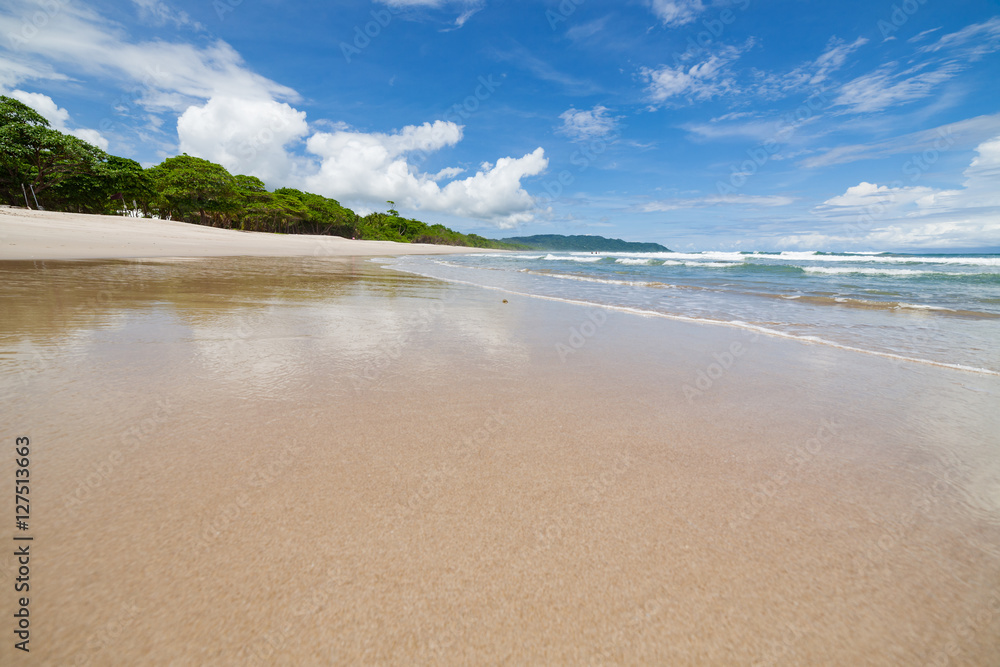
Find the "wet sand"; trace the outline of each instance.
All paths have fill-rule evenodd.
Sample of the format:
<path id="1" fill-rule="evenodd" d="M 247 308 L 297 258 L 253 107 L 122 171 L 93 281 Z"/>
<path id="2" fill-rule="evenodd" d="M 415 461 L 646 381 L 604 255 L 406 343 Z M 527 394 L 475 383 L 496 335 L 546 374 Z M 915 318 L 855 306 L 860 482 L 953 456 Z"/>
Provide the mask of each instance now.
<path id="1" fill-rule="evenodd" d="M 479 250 L 450 246 L 355 240 L 333 236 L 245 232 L 174 221 L 99 215 L 89 215 L 2 207 L 0 211 L 0 260 L 18 260 L 254 256 L 261 257 L 313 256 L 318 257 L 469 253 Z"/>
<path id="2" fill-rule="evenodd" d="M 595 310 L 391 273 L 360 259 L 238 259 L 0 263 L 0 421 L 5 441 L 28 434 L 32 441 L 32 665 L 358 664 L 987 665 L 1000 662 L 1000 381 L 994 377 L 905 363 L 728 329 Z M 12 622 L 14 559 L 0 555 L 0 617 Z M 13 651 L 10 629 L 3 627 L 2 664 L 30 664 Z M 3 456 L 0 477 L 12 480 L 13 456 Z M 12 545 L 10 520 L 0 536 Z"/>

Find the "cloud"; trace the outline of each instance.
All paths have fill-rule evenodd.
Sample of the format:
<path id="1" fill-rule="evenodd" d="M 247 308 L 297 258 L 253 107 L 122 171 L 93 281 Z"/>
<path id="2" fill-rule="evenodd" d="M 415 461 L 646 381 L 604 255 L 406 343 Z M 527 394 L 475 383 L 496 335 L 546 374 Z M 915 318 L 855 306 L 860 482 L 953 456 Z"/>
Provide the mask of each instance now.
<path id="1" fill-rule="evenodd" d="M 850 44 L 836 38 L 830 38 L 823 53 L 814 60 L 809 61 L 785 73 L 756 73 L 756 81 L 749 87 L 754 93 L 769 98 L 778 98 L 808 88 L 822 90 L 832 74 L 844 66 L 851 54 L 869 42 L 867 38 L 860 37 Z"/>
<path id="2" fill-rule="evenodd" d="M 575 141 L 588 141 L 601 137 L 606 137 L 617 131 L 618 123 L 617 118 L 607 115 L 609 110 L 603 106 L 596 106 L 590 110 L 578 110 L 572 108 L 562 113 L 559 118 L 563 120 L 563 125 L 559 131 Z"/>
<path id="3" fill-rule="evenodd" d="M 964 178 L 961 188 L 939 189 L 926 186 L 906 186 L 899 183 L 884 185 L 864 181 L 814 208 L 812 212 L 815 221 L 842 224 L 839 231 L 813 232 L 786 236 L 779 240 L 782 247 L 812 247 L 860 246 L 886 248 L 899 247 L 980 247 L 1000 244 L 1000 221 L 996 214 L 1000 201 L 1000 135 L 978 144 L 975 156 L 963 173 Z"/>
<path id="4" fill-rule="evenodd" d="M 798 164 L 805 168 L 816 168 L 862 160 L 877 159 L 900 154 L 919 154 L 927 150 L 938 151 L 970 148 L 996 134 L 1000 129 L 1000 114 L 980 116 L 926 130 L 907 134 L 885 141 L 866 144 L 857 144 L 840 146 L 803 160 Z"/>
<path id="5" fill-rule="evenodd" d="M 433 9 L 437 10 L 452 9 L 457 9 L 459 14 L 452 24 L 454 29 L 460 28 L 474 15 L 485 7 L 485 0 L 375 0 L 396 10 L 415 9 Z"/>
<path id="6" fill-rule="evenodd" d="M 247 68 L 241 56 L 227 43 L 217 40 L 202 47 L 163 40 L 132 41 L 112 22 L 108 21 L 85 6 L 74 3 L 61 3 L 57 12 L 49 14 L 44 27 L 17 45 L 19 67 L 17 79 L 7 85 L 33 80 L 32 70 L 45 71 L 57 66 L 70 75 L 87 75 L 111 82 L 130 92 L 130 103 L 153 113 L 182 112 L 189 106 L 219 95 L 252 99 L 282 99 L 295 102 L 299 97 L 294 90 L 259 75 Z M 21 27 L 35 13 L 45 10 L 47 4 L 38 0 L 24 0 L 11 15 L 0 15 L 0 34 L 20 33 Z"/>
<path id="7" fill-rule="evenodd" d="M 156 25 L 165 25 L 169 23 L 177 27 L 189 26 L 194 29 L 200 31 L 204 30 L 204 26 L 200 23 L 192 20 L 190 16 L 184 11 L 177 12 L 159 0 L 130 0 L 138 8 L 140 17 Z"/>
<path id="8" fill-rule="evenodd" d="M 916 54 L 940 54 L 940 57 L 932 57 L 897 73 L 898 63 L 888 63 L 868 74 L 856 78 L 842 85 L 834 102 L 838 106 L 847 107 L 841 113 L 874 113 L 909 103 L 930 96 L 938 86 L 968 68 L 970 63 L 1000 49 L 1000 16 L 981 23 L 969 25 L 961 30 L 944 35 L 935 42 L 918 48 Z M 913 42 L 937 29 L 925 31 L 908 41 Z"/>
<path id="9" fill-rule="evenodd" d="M 896 63 L 890 63 L 869 74 L 857 78 L 841 86 L 833 103 L 836 106 L 846 106 L 848 111 L 854 113 L 865 113 L 878 112 L 888 108 L 895 107 L 929 96 L 935 87 L 957 74 L 963 67 L 956 63 L 946 63 L 933 70 L 916 73 L 911 69 L 899 74 L 891 74 Z"/>
<path id="10" fill-rule="evenodd" d="M 694 21 L 701 12 L 705 11 L 701 0 L 649 0 L 649 5 L 655 15 L 666 25 L 670 27 L 685 25 Z"/>
<path id="11" fill-rule="evenodd" d="M 713 195 L 704 197 L 683 199 L 683 198 L 660 200 L 646 203 L 640 206 L 639 210 L 643 212 L 658 212 L 687 209 L 721 206 L 768 207 L 777 207 L 786 206 L 795 202 L 793 198 L 785 196 L 731 195 L 725 196 Z"/>
<path id="12" fill-rule="evenodd" d="M 585 41 L 597 34 L 603 32 L 608 21 L 611 17 L 609 15 L 584 23 L 575 25 L 566 30 L 566 36 L 573 41 Z"/>
<path id="13" fill-rule="evenodd" d="M 255 175 L 273 187 L 279 187 L 296 178 L 299 167 L 296 160 L 285 150 L 289 145 L 300 142 L 308 132 L 305 112 L 296 110 L 287 104 L 265 99 L 247 99 L 220 96 L 213 97 L 203 106 L 191 106 L 178 118 L 177 125 L 180 151 L 201 157 L 221 164 L 233 173 Z"/>
<path id="14" fill-rule="evenodd" d="M 646 91 L 649 101 L 655 105 L 662 105 L 673 98 L 681 97 L 691 100 L 706 100 L 729 93 L 737 88 L 733 76 L 728 70 L 728 65 L 739 57 L 743 50 L 728 45 L 703 61 L 692 65 L 661 66 L 655 70 L 643 66 L 640 70 L 640 77 L 648 83 Z"/>
<path id="15" fill-rule="evenodd" d="M 504 229 L 533 219 L 534 199 L 522 188 L 521 179 L 541 173 L 549 166 L 542 147 L 520 158 L 507 157 L 497 160 L 496 164 L 483 163 L 475 175 L 440 186 L 437 181 L 459 173 L 454 167 L 432 175 L 421 172 L 409 159 L 414 153 L 418 159 L 456 143 L 462 139 L 462 127 L 451 122 L 438 121 L 417 126 L 408 126 L 395 133 L 363 133 L 354 131 L 318 132 L 307 140 L 307 150 L 321 159 L 318 172 L 305 179 L 305 184 L 310 191 L 350 202 L 380 203 L 388 199 L 396 201 L 398 206 L 426 211 L 434 211 L 487 220 Z"/>
<path id="16" fill-rule="evenodd" d="M 569 94 L 588 95 L 601 92 L 600 88 L 591 82 L 573 76 L 560 71 L 555 68 L 547 62 L 537 57 L 529 50 L 518 44 L 512 51 L 495 53 L 495 57 L 502 61 L 510 62 L 530 72 L 540 80 L 561 85 Z"/>
<path id="17" fill-rule="evenodd" d="M 899 186 L 895 187 L 885 186 L 879 186 L 873 183 L 862 182 L 855 186 L 849 187 L 843 195 L 833 197 L 823 202 L 824 206 L 843 208 L 860 208 L 893 206 L 897 208 L 916 202 L 934 193 L 933 188 L 921 186 Z"/>
<path id="18" fill-rule="evenodd" d="M 920 48 L 917 52 L 924 53 L 934 53 L 949 49 L 956 49 L 964 52 L 965 57 L 977 59 L 983 55 L 1000 49 L 1000 17 L 994 17 L 982 23 L 972 24 L 958 31 L 944 35 L 938 41 Z M 921 36 L 930 31 L 926 31 L 917 36 Z"/>
<path id="19" fill-rule="evenodd" d="M 58 107 L 52 98 L 44 94 L 28 92 L 21 90 L 13 90 L 9 95 L 14 98 L 31 107 L 47 120 L 52 128 L 61 132 L 72 135 L 104 150 L 108 149 L 109 141 L 96 130 L 83 128 L 69 128 L 70 114 L 66 109 Z"/>

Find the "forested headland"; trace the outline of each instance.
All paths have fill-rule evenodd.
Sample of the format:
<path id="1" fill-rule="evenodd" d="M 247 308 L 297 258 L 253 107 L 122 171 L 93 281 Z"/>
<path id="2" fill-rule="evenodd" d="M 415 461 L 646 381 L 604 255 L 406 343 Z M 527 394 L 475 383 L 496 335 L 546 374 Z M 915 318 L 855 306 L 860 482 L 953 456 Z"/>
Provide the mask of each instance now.
<path id="1" fill-rule="evenodd" d="M 513 249 L 517 246 L 400 216 L 389 200 L 387 212 L 361 216 L 333 199 L 291 188 L 280 188 L 269 192 L 259 177 L 231 174 L 221 165 L 182 153 L 146 170 L 135 160 L 111 155 L 79 138 L 53 129 L 44 117 L 18 100 L 0 95 L 0 198 L 8 205 L 78 213 L 121 215 L 133 211 L 144 217 L 155 217 L 230 229 L 291 234 L 320 234 L 362 239 Z"/>

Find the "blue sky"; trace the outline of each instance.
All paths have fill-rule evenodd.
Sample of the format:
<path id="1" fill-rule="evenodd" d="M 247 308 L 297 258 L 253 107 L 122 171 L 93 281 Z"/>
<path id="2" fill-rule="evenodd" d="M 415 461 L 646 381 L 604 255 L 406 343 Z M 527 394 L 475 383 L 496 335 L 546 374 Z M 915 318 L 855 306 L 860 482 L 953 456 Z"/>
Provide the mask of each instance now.
<path id="1" fill-rule="evenodd" d="M 0 90 L 41 110 L 54 126 L 149 166 L 182 151 L 221 163 L 233 172 L 259 175 L 270 188 L 292 186 L 336 198 L 360 211 L 383 210 L 390 199 L 403 214 L 492 237 L 541 233 L 592 234 L 663 243 L 674 249 L 862 250 L 1000 247 L 1000 6 L 995 2 L 857 2 L 654 0 L 624 1 L 372 0 L 285 3 L 274 0 L 0 0 Z"/>

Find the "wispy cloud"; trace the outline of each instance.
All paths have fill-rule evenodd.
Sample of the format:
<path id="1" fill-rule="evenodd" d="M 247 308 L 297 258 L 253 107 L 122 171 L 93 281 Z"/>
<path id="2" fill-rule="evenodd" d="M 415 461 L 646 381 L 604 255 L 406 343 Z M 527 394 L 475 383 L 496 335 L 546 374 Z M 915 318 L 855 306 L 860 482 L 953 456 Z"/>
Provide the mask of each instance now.
<path id="1" fill-rule="evenodd" d="M 609 115 L 609 109 L 603 106 L 596 106 L 590 110 L 579 110 L 572 108 L 562 113 L 559 117 L 564 123 L 559 131 L 574 140 L 579 141 L 588 141 L 600 137 L 606 137 L 614 133 L 618 126 L 618 118 Z"/>
<path id="2" fill-rule="evenodd" d="M 967 149 L 1000 132 L 1000 113 L 980 116 L 917 132 L 905 134 L 885 141 L 837 146 L 805 159 L 798 164 L 802 167 L 812 169 L 864 160 L 879 159 L 895 155 L 919 153 L 937 146 L 937 150 L 944 148 L 955 150 Z"/>
<path id="3" fill-rule="evenodd" d="M 918 53 L 934 53 L 942 51 L 959 49 L 965 52 L 963 56 L 977 58 L 988 53 L 994 52 L 1000 48 L 1000 17 L 994 17 L 982 23 L 972 24 L 958 31 L 944 35 L 937 42 L 919 48 Z"/>
<path id="4" fill-rule="evenodd" d="M 587 95 L 601 92 L 600 88 L 591 81 L 575 77 L 557 69 L 547 62 L 537 57 L 527 49 L 518 43 L 512 51 L 496 52 L 495 57 L 502 61 L 510 62 L 526 70 L 541 80 L 556 84 L 562 87 L 567 93 L 575 95 Z"/>
<path id="5" fill-rule="evenodd" d="M 790 197 L 777 195 L 770 196 L 752 195 L 731 195 L 725 196 L 714 195 L 696 198 L 682 198 L 658 200 L 644 203 L 637 208 L 643 212 L 655 212 L 721 206 L 760 207 L 781 207 L 794 203 L 794 199 Z"/>
<path id="6" fill-rule="evenodd" d="M 778 98 L 807 89 L 821 89 L 826 87 L 832 74 L 843 67 L 851 55 L 867 43 L 868 39 L 860 37 L 850 43 L 834 37 L 828 42 L 825 50 L 815 59 L 804 63 L 787 72 L 781 73 L 769 73 L 755 72 L 755 80 L 749 87 L 753 93 L 766 98 Z"/>
<path id="7" fill-rule="evenodd" d="M 141 18 L 156 25 L 163 25 L 172 24 L 177 27 L 189 27 L 202 32 L 206 28 L 200 23 L 193 20 L 187 12 L 175 10 L 160 0 L 130 0 L 138 9 Z"/>
<path id="8" fill-rule="evenodd" d="M 604 31 L 607 24 L 610 18 L 610 14 L 606 16 L 584 23 L 573 26 L 566 30 L 566 36 L 573 41 L 584 41 Z"/>
<path id="9" fill-rule="evenodd" d="M 877 112 L 902 105 L 929 96 L 935 87 L 951 78 L 963 68 L 958 63 L 946 63 L 933 70 L 917 72 L 912 69 L 896 74 L 891 73 L 898 64 L 890 63 L 873 72 L 855 79 L 845 84 L 840 88 L 834 101 L 834 105 L 846 107 L 844 112 L 859 113 Z"/>

